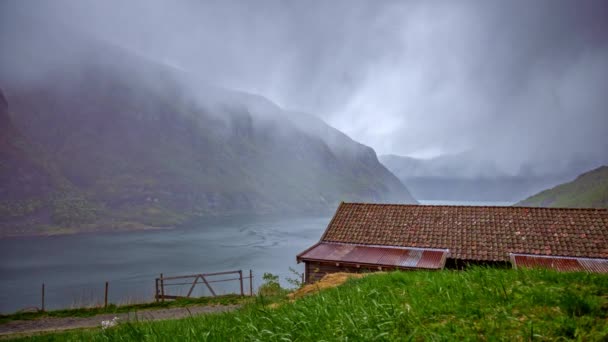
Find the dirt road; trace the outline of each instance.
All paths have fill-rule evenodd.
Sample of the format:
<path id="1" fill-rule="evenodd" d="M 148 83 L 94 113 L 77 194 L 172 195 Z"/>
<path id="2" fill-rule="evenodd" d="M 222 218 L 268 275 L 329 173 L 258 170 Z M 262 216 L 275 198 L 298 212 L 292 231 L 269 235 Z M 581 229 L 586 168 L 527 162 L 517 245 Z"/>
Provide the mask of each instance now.
<path id="1" fill-rule="evenodd" d="M 29 320 L 13 321 L 0 325 L 0 338 L 15 334 L 25 334 L 41 332 L 48 332 L 84 328 L 92 328 L 101 326 L 101 322 L 111 320 L 118 316 L 119 322 L 131 321 L 177 319 L 197 315 L 231 311 L 240 307 L 240 305 L 217 305 L 215 306 L 193 306 L 163 309 L 157 309 L 145 310 L 134 312 L 114 314 L 106 314 L 87 317 L 66 317 L 60 318 L 52 317 Z"/>

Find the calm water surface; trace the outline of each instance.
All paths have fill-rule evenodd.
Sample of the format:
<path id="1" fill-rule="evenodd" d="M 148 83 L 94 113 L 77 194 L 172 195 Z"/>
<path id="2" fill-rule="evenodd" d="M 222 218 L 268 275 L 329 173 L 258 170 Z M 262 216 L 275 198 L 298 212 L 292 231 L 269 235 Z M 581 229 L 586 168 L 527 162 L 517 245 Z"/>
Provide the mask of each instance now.
<path id="1" fill-rule="evenodd" d="M 162 272 L 165 276 L 233 270 L 253 270 L 255 287 L 261 283 L 261 275 L 265 272 L 271 272 L 280 276 L 284 284 L 286 277 L 294 277 L 288 267 L 303 271 L 303 265 L 296 265 L 295 256 L 318 240 L 329 221 L 330 217 L 286 218 L 218 218 L 202 220 L 189 227 L 170 230 L 28 238 L 21 238 L 0 240 L 0 312 L 7 313 L 33 306 L 40 306 L 41 284 L 46 283 L 46 306 L 51 309 L 93 304 L 103 302 L 104 282 L 109 281 L 109 301 L 115 303 L 152 300 L 154 291 L 154 279 Z M 239 289 L 236 281 L 231 285 L 218 286 L 217 292 L 228 292 Z M 201 285 L 195 294 L 206 294 Z"/>

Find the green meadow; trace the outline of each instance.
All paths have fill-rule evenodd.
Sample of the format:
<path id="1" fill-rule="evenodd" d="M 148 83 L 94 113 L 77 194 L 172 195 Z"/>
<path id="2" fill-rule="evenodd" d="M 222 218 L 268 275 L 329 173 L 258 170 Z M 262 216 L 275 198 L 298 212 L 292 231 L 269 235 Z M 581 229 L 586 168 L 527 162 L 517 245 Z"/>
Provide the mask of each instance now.
<path id="1" fill-rule="evenodd" d="M 472 268 L 465 271 L 420 271 L 373 274 L 361 279 L 351 279 L 344 284 L 291 302 L 283 296 L 259 296 L 238 311 L 169 321 L 124 323 L 104 330 L 100 328 L 34 336 L 22 339 L 37 341 L 302 341 L 419 341 L 423 340 L 438 341 L 495 340 L 521 341 L 528 340 L 550 341 L 561 340 L 607 341 L 608 337 L 608 275 L 581 273 L 561 273 L 545 270 L 513 270 L 486 268 Z"/>

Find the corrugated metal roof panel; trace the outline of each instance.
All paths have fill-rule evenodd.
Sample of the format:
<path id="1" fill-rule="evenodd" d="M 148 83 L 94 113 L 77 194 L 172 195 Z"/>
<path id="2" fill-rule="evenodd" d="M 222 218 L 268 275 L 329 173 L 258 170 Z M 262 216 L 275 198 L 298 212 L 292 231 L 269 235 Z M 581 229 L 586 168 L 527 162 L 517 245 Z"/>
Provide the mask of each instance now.
<path id="1" fill-rule="evenodd" d="M 571 257 L 519 254 L 511 253 L 510 257 L 514 268 L 522 267 L 535 268 L 539 267 L 553 269 L 559 271 L 583 271 L 599 273 L 608 273 L 608 259 L 579 258 Z"/>
<path id="2" fill-rule="evenodd" d="M 431 268 L 431 266 L 436 264 L 440 264 L 444 265 L 449 254 L 441 251 L 433 250 L 428 250 L 430 251 L 425 251 L 425 257 L 418 262 L 418 267 L 421 268 Z"/>
<path id="3" fill-rule="evenodd" d="M 606 259 L 582 259 L 578 261 L 586 270 L 590 272 L 601 273 L 608 273 L 608 260 Z"/>
<path id="4" fill-rule="evenodd" d="M 381 250 L 379 250 L 381 253 L 380 258 L 375 262 L 382 265 L 401 265 L 402 261 L 405 260 L 411 259 L 409 254 L 408 251 L 401 251 L 403 250 L 396 251 L 390 252 L 392 253 L 387 253 Z"/>
<path id="5" fill-rule="evenodd" d="M 384 266 L 407 268 L 440 269 L 444 267 L 449 250 L 445 249 L 434 249 L 362 245 L 334 243 L 320 243 L 298 256 L 298 261 L 303 260 L 309 260 L 341 263 Z"/>

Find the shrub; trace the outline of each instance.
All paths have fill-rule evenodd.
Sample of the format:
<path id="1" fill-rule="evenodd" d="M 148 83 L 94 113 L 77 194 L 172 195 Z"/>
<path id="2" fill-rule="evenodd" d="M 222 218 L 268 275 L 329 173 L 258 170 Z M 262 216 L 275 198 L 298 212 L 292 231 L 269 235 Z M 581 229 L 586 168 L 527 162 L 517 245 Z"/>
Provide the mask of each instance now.
<path id="1" fill-rule="evenodd" d="M 264 273 L 263 277 L 264 283 L 259 287 L 258 291 L 259 295 L 268 297 L 271 296 L 277 296 L 282 294 L 285 290 L 281 288 L 279 281 L 279 277 L 271 273 Z"/>

